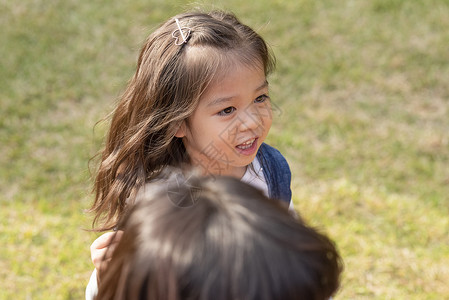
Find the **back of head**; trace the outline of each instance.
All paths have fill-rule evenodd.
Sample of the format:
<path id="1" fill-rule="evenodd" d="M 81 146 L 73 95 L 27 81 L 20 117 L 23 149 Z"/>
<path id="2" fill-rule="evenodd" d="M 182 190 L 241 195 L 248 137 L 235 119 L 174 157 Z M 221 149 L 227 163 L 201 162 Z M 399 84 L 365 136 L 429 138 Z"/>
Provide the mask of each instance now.
<path id="1" fill-rule="evenodd" d="M 325 236 L 292 218 L 279 203 L 265 197 L 260 191 L 233 178 L 200 178 L 192 177 L 186 182 L 171 182 L 168 189 L 162 188 L 159 192 L 145 193 L 137 198 L 136 205 L 122 222 L 124 234 L 100 283 L 98 299 L 251 299 L 328 299 L 338 288 L 341 269 L 340 259 L 333 243 Z M 194 205 L 184 205 L 186 200 Z"/>

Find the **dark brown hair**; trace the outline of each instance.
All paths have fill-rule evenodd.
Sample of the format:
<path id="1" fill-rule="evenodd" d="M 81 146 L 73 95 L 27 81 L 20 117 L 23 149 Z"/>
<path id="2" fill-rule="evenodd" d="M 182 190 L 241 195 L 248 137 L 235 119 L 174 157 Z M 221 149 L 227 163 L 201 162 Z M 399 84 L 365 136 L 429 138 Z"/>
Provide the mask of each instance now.
<path id="1" fill-rule="evenodd" d="M 178 178 L 159 188 L 149 188 L 138 196 L 136 204 L 122 220 L 120 226 L 124 233 L 99 281 L 99 293 L 97 299 L 165 300 L 196 299 L 212 299 L 216 300 L 235 299 L 257 300 L 272 299 L 290 300 L 295 299 L 328 299 L 338 290 L 342 263 L 334 244 L 329 238 L 290 216 L 280 202 L 265 197 L 262 192 L 232 177 L 204 178 L 190 177 L 188 181 L 182 183 Z M 193 201 L 193 205 L 179 205 L 178 197 L 185 204 Z"/>
<path id="2" fill-rule="evenodd" d="M 241 23 L 234 15 L 218 11 L 208 13 L 198 12 L 185 13 L 175 16 L 164 23 L 151 34 L 143 45 L 138 59 L 136 71 L 112 114 L 111 124 L 94 183 L 95 200 L 90 210 L 95 214 L 93 225 L 101 223 L 97 230 L 107 230 L 116 226 L 117 217 L 123 213 L 127 198 L 134 195 L 145 182 L 156 177 L 165 166 L 179 166 L 190 161 L 181 139 L 174 136 L 177 129 L 194 111 L 201 96 L 211 81 L 224 74 L 222 72 L 236 63 L 263 67 L 267 76 L 274 67 L 274 59 L 263 39 L 249 27 Z M 178 18 L 181 26 L 190 28 L 191 32 L 186 44 L 176 45 L 172 33 L 178 28 L 174 19 Z"/>

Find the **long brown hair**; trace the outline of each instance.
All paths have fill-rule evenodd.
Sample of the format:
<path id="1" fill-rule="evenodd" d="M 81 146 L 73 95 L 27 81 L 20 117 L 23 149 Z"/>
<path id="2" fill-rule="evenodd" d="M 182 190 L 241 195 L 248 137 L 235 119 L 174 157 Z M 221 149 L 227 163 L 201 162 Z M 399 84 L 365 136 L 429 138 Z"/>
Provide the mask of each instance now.
<path id="1" fill-rule="evenodd" d="M 96 229 L 101 231 L 116 227 L 117 217 L 123 213 L 128 196 L 132 197 L 145 182 L 156 177 L 165 166 L 179 166 L 190 161 L 181 139 L 174 136 L 183 121 L 193 113 L 201 96 L 211 81 L 221 74 L 231 62 L 249 65 L 262 65 L 267 76 L 274 67 L 274 58 L 263 39 L 249 27 L 241 23 L 234 15 L 219 11 L 208 12 L 191 12 L 177 15 L 165 22 L 148 37 L 142 48 L 138 59 L 136 71 L 112 114 L 112 118 L 94 185 L 95 199 L 90 211 L 96 214 L 92 225 L 103 224 Z M 178 46 L 171 34 L 177 30 L 175 18 L 179 20 L 180 25 L 191 29 L 187 43 Z"/>
<path id="2" fill-rule="evenodd" d="M 276 299 L 293 300 L 297 299 L 326 300 L 336 292 L 339 286 L 343 264 L 334 243 L 325 235 L 290 216 L 280 202 L 265 197 L 262 192 L 232 177 L 204 178 L 190 176 L 186 182 L 177 178 L 167 181 L 163 188 L 152 187 L 137 196 L 136 204 L 123 216 L 119 226 L 125 231 L 117 247 L 113 252 L 112 258 L 103 272 L 99 285 L 98 300 L 113 299 L 151 300 L 212 299 L 218 300 L 233 299 L 261 300 Z"/>

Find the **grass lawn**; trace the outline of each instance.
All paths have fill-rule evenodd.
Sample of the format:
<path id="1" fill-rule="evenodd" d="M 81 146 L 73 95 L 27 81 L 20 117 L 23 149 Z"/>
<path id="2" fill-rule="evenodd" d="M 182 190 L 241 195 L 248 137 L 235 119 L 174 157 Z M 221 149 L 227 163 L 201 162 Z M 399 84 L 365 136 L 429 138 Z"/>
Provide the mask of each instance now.
<path id="1" fill-rule="evenodd" d="M 277 108 L 268 142 L 278 148 L 288 158 L 293 174 L 293 198 L 296 208 L 310 223 L 328 233 L 336 242 L 345 261 L 343 284 L 335 299 L 447 299 L 449 293 L 449 0 L 403 0 L 341 1 L 321 0 L 205 1 L 187 5 L 180 1 L 140 0 L 132 1 L 40 0 L 6 1 L 0 3 L 0 173 L 0 299 L 83 299 L 85 286 L 92 270 L 89 247 L 97 235 L 87 231 L 93 216 L 84 213 L 92 199 L 89 160 L 100 148 L 107 125 L 95 123 L 109 112 L 133 71 L 139 46 L 152 29 L 170 16 L 199 3 L 208 8 L 215 7 L 234 11 L 241 20 L 256 29 L 270 44 L 278 60 L 277 70 L 270 79 L 271 96 Z"/>

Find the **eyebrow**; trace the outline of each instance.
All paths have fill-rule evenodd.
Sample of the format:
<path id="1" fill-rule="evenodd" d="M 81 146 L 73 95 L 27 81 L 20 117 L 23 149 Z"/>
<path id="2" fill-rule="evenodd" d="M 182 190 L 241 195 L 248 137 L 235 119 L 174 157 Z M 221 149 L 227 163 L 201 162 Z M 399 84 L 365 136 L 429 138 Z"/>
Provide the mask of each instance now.
<path id="1" fill-rule="evenodd" d="M 224 97 L 215 99 L 208 103 L 207 106 L 208 107 L 214 106 L 228 102 L 230 102 L 236 96 L 232 96 L 228 97 Z M 267 80 L 264 80 L 263 84 L 259 86 L 259 87 L 255 89 L 255 92 L 257 92 L 265 88 L 269 85 Z"/>

